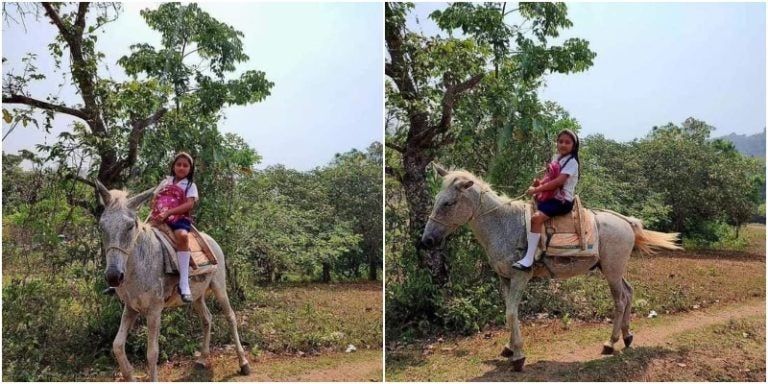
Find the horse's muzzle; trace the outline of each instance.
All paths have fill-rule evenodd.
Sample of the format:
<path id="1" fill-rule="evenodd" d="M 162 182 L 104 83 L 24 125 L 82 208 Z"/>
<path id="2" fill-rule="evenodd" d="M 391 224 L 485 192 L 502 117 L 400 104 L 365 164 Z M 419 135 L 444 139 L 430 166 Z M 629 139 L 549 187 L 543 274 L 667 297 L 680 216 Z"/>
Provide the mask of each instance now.
<path id="1" fill-rule="evenodd" d="M 116 268 L 108 268 L 106 272 L 106 279 L 110 287 L 118 287 L 122 282 L 124 278 L 124 273 L 120 271 Z"/>
<path id="2" fill-rule="evenodd" d="M 427 249 L 432 249 L 437 245 L 437 241 L 431 236 L 427 235 L 424 235 L 421 240 L 417 245 L 417 248 L 422 249 L 429 250 Z"/>

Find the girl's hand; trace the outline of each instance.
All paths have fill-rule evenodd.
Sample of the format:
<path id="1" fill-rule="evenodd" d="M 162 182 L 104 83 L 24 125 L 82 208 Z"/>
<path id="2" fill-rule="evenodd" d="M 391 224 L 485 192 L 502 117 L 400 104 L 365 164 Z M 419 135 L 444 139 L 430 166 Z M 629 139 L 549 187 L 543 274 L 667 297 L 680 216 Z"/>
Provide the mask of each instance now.
<path id="1" fill-rule="evenodd" d="M 541 180 L 538 178 L 534 178 L 533 181 L 532 185 L 533 187 L 537 187 L 541 184 Z"/>
<path id="2" fill-rule="evenodd" d="M 533 195 L 537 193 L 535 187 L 529 187 L 527 191 L 526 190 L 526 194 L 531 195 Z"/>

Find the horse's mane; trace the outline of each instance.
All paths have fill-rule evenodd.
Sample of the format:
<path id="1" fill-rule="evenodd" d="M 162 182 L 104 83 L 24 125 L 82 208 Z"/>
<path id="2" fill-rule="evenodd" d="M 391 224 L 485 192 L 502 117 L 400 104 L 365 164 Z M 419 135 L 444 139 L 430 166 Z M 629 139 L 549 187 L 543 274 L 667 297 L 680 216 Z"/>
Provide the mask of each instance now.
<path id="1" fill-rule="evenodd" d="M 110 198 L 109 208 L 119 210 L 128 209 L 127 204 L 129 193 L 130 192 L 126 190 L 122 190 L 114 189 L 109 191 L 111 197 Z M 151 225 L 147 223 L 140 219 L 138 228 L 143 231 L 149 230 L 151 229 Z"/>
<path id="2" fill-rule="evenodd" d="M 491 193 L 497 197 L 500 201 L 500 203 L 504 205 L 518 201 L 512 199 L 502 193 L 501 194 L 493 190 L 491 184 L 485 181 L 481 178 L 463 169 L 457 169 L 451 170 L 444 177 L 443 184 L 443 188 L 447 188 L 448 186 L 452 185 L 458 180 L 468 180 L 473 182 L 474 186 L 477 186 L 481 192 Z"/>

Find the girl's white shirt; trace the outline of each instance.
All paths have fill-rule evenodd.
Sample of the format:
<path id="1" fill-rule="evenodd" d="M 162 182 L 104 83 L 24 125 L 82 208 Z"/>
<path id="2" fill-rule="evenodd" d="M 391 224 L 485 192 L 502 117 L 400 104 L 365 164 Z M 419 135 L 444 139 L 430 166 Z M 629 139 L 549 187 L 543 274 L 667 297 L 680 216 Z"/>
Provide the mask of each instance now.
<path id="1" fill-rule="evenodd" d="M 194 198 L 199 201 L 198 191 L 195 182 L 191 183 L 188 190 L 187 190 L 187 186 L 190 184 L 188 178 L 184 178 L 175 184 L 183 190 L 187 191 L 186 194 L 186 198 Z M 172 183 L 173 183 L 174 176 L 168 176 L 159 184 L 158 189 L 163 187 Z"/>
<path id="2" fill-rule="evenodd" d="M 569 175 L 565 183 L 556 194 L 556 197 L 561 197 L 568 201 L 573 201 L 574 198 L 575 188 L 579 178 L 579 165 L 576 159 L 567 160 L 573 156 L 567 155 L 560 158 L 560 154 L 556 154 L 553 159 L 554 160 L 558 161 L 561 167 L 561 173 Z"/>

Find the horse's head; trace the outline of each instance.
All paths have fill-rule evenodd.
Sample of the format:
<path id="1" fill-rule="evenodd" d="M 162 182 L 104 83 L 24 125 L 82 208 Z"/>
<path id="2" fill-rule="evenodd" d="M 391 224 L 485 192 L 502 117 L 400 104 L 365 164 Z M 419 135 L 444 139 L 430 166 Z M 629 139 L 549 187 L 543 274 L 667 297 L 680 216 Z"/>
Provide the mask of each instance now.
<path id="1" fill-rule="evenodd" d="M 426 248 L 432 248 L 442 243 L 446 237 L 473 217 L 476 201 L 471 192 L 474 182 L 467 172 L 449 172 L 435 164 L 436 171 L 444 178 L 443 187 L 436 197 L 434 207 L 424 230 L 421 241 L 421 245 Z"/>
<path id="2" fill-rule="evenodd" d="M 103 205 L 105 209 L 99 221 L 99 226 L 105 251 L 107 264 L 105 273 L 108 284 L 113 287 L 120 286 L 124 277 L 125 267 L 127 258 L 132 250 L 138 234 L 140 223 L 136 211 L 139 206 L 153 195 L 154 189 L 150 189 L 128 199 L 126 191 L 114 190 L 110 191 L 97 180 L 96 185 Z"/>

